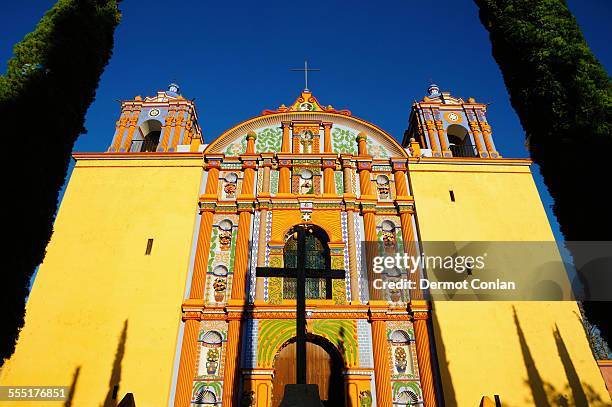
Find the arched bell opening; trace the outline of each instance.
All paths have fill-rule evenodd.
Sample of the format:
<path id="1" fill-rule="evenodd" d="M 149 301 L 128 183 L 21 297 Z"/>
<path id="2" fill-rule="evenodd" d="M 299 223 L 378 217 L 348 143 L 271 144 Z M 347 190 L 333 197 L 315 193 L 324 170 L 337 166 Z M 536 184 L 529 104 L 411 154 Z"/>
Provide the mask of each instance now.
<path id="1" fill-rule="evenodd" d="M 457 124 L 453 124 L 447 127 L 447 134 L 449 143 L 449 147 L 454 157 L 477 157 L 476 149 L 472 142 L 471 138 L 467 129 L 463 126 Z"/>
<path id="2" fill-rule="evenodd" d="M 162 127 L 162 123 L 158 120 L 152 118 L 141 123 L 134 137 L 130 151 L 135 152 L 156 152 L 159 144 Z"/>

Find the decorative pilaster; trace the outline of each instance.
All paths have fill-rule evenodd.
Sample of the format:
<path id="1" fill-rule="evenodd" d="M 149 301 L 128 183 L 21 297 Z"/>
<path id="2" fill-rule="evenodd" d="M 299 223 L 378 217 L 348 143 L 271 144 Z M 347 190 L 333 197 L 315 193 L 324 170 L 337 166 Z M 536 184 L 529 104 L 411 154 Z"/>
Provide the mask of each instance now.
<path id="1" fill-rule="evenodd" d="M 445 132 L 443 126 L 443 124 L 441 120 L 436 120 L 435 123 L 438 135 L 438 137 L 442 151 L 442 156 L 445 157 L 451 157 L 452 155 L 449 149 L 449 147 L 446 138 Z"/>
<path id="2" fill-rule="evenodd" d="M 488 153 L 486 152 L 486 148 L 483 146 L 482 141 L 480 138 L 480 128 L 477 122 L 471 121 L 470 120 L 469 124 L 471 131 L 472 131 L 477 150 L 479 156 L 484 158 L 488 157 Z"/>
<path id="3" fill-rule="evenodd" d="M 393 161 L 394 180 L 395 184 L 396 192 L 397 197 L 407 197 L 409 194 L 406 179 L 406 173 L 407 168 L 405 159 L 401 161 Z"/>
<path id="4" fill-rule="evenodd" d="M 440 151 L 437 139 L 436 134 L 435 126 L 432 120 L 427 120 L 426 122 L 427 130 L 427 134 L 429 142 L 430 147 L 432 151 L 432 156 L 437 157 L 441 156 L 440 155 Z"/>
<path id="5" fill-rule="evenodd" d="M 327 159 L 323 159 L 323 175 L 324 191 L 324 195 L 332 196 L 336 196 L 336 190 L 334 176 L 334 172 L 336 164 L 334 159 L 330 159 L 326 158 Z"/>
<path id="6" fill-rule="evenodd" d="M 172 104 L 169 108 L 168 115 L 166 116 L 164 126 L 162 130 L 162 136 L 160 146 L 161 151 L 166 151 L 172 130 L 175 124 L 175 118 L 176 106 Z"/>
<path id="7" fill-rule="evenodd" d="M 188 108 L 185 106 L 179 106 L 176 113 L 174 124 L 172 128 L 171 142 L 172 146 L 177 144 L 177 140 L 181 137 L 181 133 L 184 127 L 184 122 L 185 124 L 187 114 L 186 112 Z"/>
<path id="8" fill-rule="evenodd" d="M 423 393 L 424 407 L 437 407 L 435 387 L 434 389 L 433 374 L 431 364 L 430 344 L 427 323 L 428 315 L 427 306 L 423 301 L 423 304 L 411 304 L 411 309 L 417 309 L 417 311 L 413 311 L 413 322 L 415 333 L 415 337 L 417 356 L 421 385 Z"/>
<path id="9" fill-rule="evenodd" d="M 332 143 L 330 131 L 331 131 L 332 123 L 330 122 L 323 122 L 322 125 L 324 129 L 324 152 L 327 153 L 331 153 L 332 151 Z"/>
<path id="10" fill-rule="evenodd" d="M 135 105 L 132 110 L 132 113 L 129 122 L 128 133 L 123 143 L 122 150 L 125 151 L 130 151 L 133 137 L 134 133 L 136 129 L 138 120 L 142 107 L 141 105 Z"/>
<path id="11" fill-rule="evenodd" d="M 204 208 L 201 215 L 192 279 L 188 303 L 204 305 L 204 292 L 206 284 L 206 269 L 210 250 L 214 205 L 216 201 L 221 159 L 211 159 L 208 164 L 208 175 L 205 193 L 200 199 L 200 206 Z M 189 407 L 191 399 L 192 383 L 195 374 L 195 362 L 199 324 L 199 317 L 185 315 L 183 318 L 185 323 L 174 404 L 175 407 Z"/>
<path id="12" fill-rule="evenodd" d="M 255 158 L 243 157 L 244 176 L 241 193 L 237 201 L 239 215 L 235 254 L 231 296 L 227 309 L 229 322 L 222 398 L 224 406 L 235 406 L 238 398 L 238 375 L 239 351 L 241 347 L 240 335 L 242 310 L 247 294 L 247 278 L 248 268 L 249 242 L 251 227 L 252 208 L 254 195 L 254 175 L 256 164 Z M 254 135 L 248 135 L 246 141 L 252 141 L 254 146 Z"/>
<path id="13" fill-rule="evenodd" d="M 291 152 L 291 122 L 287 121 L 283 121 L 281 124 L 282 130 L 282 141 L 281 152 Z"/>
<path id="14" fill-rule="evenodd" d="M 130 111 L 124 108 L 120 118 L 117 122 L 116 127 L 116 135 L 112 145 L 108 151 L 114 152 L 118 151 L 122 141 L 126 127 L 129 121 Z"/>
<path id="15" fill-rule="evenodd" d="M 290 168 L 291 164 L 291 161 L 287 159 L 278 159 L 279 173 L 279 178 L 278 195 L 282 195 L 282 194 L 286 195 L 291 193 L 291 172 Z"/>
<path id="16" fill-rule="evenodd" d="M 174 407 L 189 407 L 191 404 L 191 397 L 196 367 L 195 364 L 198 342 L 198 336 L 200 324 L 199 318 L 193 315 L 189 315 L 183 318 L 185 322 L 182 345 L 181 349 L 180 362 L 174 401 Z"/>
<path id="17" fill-rule="evenodd" d="M 372 344 L 374 360 L 375 385 L 376 389 L 376 398 L 377 406 L 392 406 L 392 400 L 390 376 L 391 376 L 388 349 L 388 344 L 386 330 L 386 322 L 381 319 L 373 319 L 377 317 L 373 314 L 371 323 L 372 329 Z"/>
<path id="18" fill-rule="evenodd" d="M 224 375 L 222 401 L 222 406 L 236 406 L 238 399 L 238 384 L 237 375 L 239 359 L 240 340 L 241 318 L 241 313 L 228 313 L 229 322 L 228 325 L 227 342 Z"/>
<path id="19" fill-rule="evenodd" d="M 349 266 L 351 294 L 352 303 L 360 303 L 361 299 L 359 293 L 359 278 L 357 268 L 357 264 L 356 251 L 362 249 L 360 246 L 361 242 L 356 241 L 355 220 L 356 212 L 358 209 L 355 205 L 355 197 L 352 179 L 352 162 L 350 158 L 342 156 L 343 175 L 343 179 L 345 203 L 347 210 L 347 230 L 348 238 Z"/>
<path id="20" fill-rule="evenodd" d="M 489 154 L 491 158 L 499 158 L 499 154 L 496 150 L 495 152 L 495 147 L 494 147 L 491 135 L 491 126 L 486 123 L 481 123 L 482 132 L 486 147 Z"/>

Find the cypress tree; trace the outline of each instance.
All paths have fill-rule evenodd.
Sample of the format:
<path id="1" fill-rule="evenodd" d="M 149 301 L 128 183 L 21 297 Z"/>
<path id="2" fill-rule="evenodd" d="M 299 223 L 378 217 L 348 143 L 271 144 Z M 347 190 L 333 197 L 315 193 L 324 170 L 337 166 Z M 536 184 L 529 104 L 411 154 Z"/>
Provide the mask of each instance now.
<path id="1" fill-rule="evenodd" d="M 545 183 L 554 201 L 553 211 L 559 222 L 562 233 L 567 241 L 612 241 L 612 216 L 607 198 L 609 187 L 609 163 L 612 152 L 612 88 L 609 75 L 590 50 L 574 17 L 563 0 L 476 0 L 481 21 L 489 33 L 494 57 L 500 68 L 513 106 L 525 131 L 531 159 L 539 165 Z M 609 342 L 612 335 L 607 303 L 585 302 L 585 307 L 588 318 L 598 326 Z M 577 264 L 584 264 L 583 254 L 573 249 L 572 254 Z"/>
<path id="2" fill-rule="evenodd" d="M 79 135 L 85 132 L 84 125 L 85 115 L 95 96 L 101 74 L 112 54 L 114 31 L 120 20 L 120 14 L 116 0 L 60 0 L 44 15 L 34 31 L 26 35 L 23 40 L 14 46 L 14 56 L 9 60 L 6 74 L 0 77 L 0 114 L 4 144 L 4 169 L 5 213 L 3 225 L 8 259 L 3 266 L 0 287 L 0 359 L 4 361 L 13 353 L 17 337 L 24 322 L 25 302 L 32 274 L 44 256 L 46 246 L 50 238 L 60 189 L 64 183 L 74 143 Z"/>

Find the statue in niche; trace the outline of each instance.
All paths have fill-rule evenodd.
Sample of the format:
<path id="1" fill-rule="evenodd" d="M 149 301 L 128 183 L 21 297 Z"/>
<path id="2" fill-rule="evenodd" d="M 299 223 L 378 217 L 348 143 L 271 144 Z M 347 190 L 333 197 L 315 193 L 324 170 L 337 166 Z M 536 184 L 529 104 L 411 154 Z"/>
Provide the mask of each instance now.
<path id="1" fill-rule="evenodd" d="M 390 199 L 390 184 L 389 179 L 387 176 L 380 174 L 376 179 L 377 188 L 378 194 L 380 199 Z"/>
<path id="2" fill-rule="evenodd" d="M 236 198 L 237 182 L 238 177 L 237 174 L 232 172 L 227 174 L 224 179 L 224 186 L 223 188 L 227 198 Z"/>
<path id="3" fill-rule="evenodd" d="M 407 357 L 406 350 L 402 347 L 396 347 L 394 352 L 395 362 L 395 366 L 398 373 L 405 373 L 407 365 Z"/>
<path id="4" fill-rule="evenodd" d="M 303 131 L 300 138 L 301 138 L 300 142 L 302 145 L 302 152 L 308 154 L 308 153 L 312 153 L 313 139 L 313 134 L 310 130 L 306 130 L 304 131 Z"/>
<path id="5" fill-rule="evenodd" d="M 305 170 L 301 172 L 300 177 L 300 186 L 299 190 L 300 194 L 310 194 L 314 193 L 313 173 L 309 170 Z"/>
<path id="6" fill-rule="evenodd" d="M 231 238 L 232 236 L 231 231 L 221 231 L 219 235 L 219 239 L 221 250 L 225 251 L 230 250 L 231 246 Z"/>
<path id="7" fill-rule="evenodd" d="M 359 406 L 362 407 L 371 407 L 372 405 L 372 395 L 370 391 L 368 390 L 364 390 L 366 391 L 361 391 L 359 394 Z"/>

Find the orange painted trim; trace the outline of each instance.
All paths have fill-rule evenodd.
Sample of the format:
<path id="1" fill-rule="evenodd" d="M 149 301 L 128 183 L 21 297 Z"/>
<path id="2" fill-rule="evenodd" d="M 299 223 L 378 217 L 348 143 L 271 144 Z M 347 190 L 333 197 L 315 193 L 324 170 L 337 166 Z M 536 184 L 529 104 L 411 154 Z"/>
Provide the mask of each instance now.
<path id="1" fill-rule="evenodd" d="M 146 159 L 169 158 L 203 158 L 203 154 L 200 152 L 102 152 L 76 152 L 71 155 L 75 160 L 84 159 Z"/>
<path id="2" fill-rule="evenodd" d="M 526 158 L 483 158 L 451 157 L 447 158 L 439 157 L 409 157 L 409 163 L 434 163 L 455 164 L 470 163 L 487 164 L 505 165 L 509 164 L 530 165 L 534 162 L 530 159 Z"/>
<path id="3" fill-rule="evenodd" d="M 519 174 L 532 175 L 532 173 L 530 172 L 518 171 L 477 171 L 457 170 L 412 170 L 409 172 L 421 172 L 444 173 L 487 173 L 510 174 Z"/>

